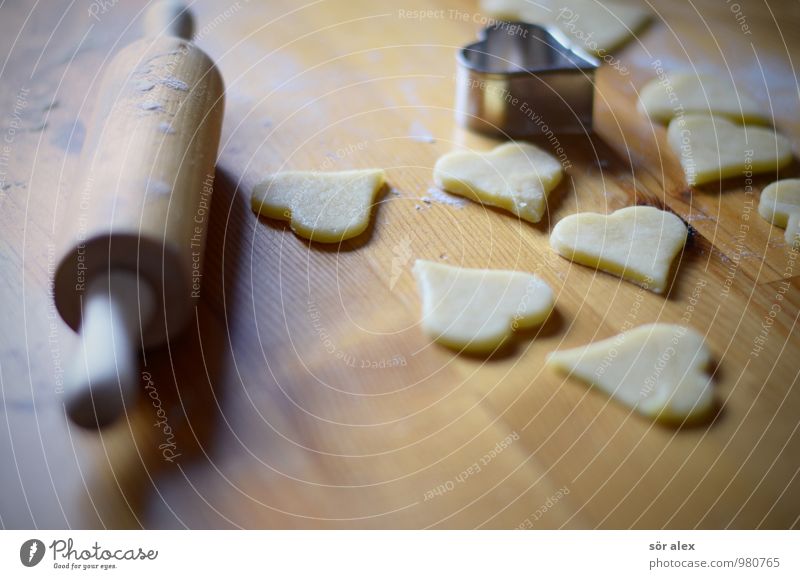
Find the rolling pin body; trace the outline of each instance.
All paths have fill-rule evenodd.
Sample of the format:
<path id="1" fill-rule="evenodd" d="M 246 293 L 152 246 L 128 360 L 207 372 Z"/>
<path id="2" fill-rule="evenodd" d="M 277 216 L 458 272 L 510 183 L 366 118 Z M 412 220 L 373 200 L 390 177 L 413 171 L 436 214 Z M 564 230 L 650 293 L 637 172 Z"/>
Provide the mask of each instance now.
<path id="1" fill-rule="evenodd" d="M 202 261 L 223 112 L 223 81 L 212 61 L 189 41 L 174 36 L 142 39 L 123 49 L 111 62 L 100 85 L 97 104 L 88 132 L 80 169 L 84 174 L 66 209 L 60 256 L 54 279 L 55 304 L 63 319 L 74 329 L 79 331 L 87 311 L 87 291 L 96 297 L 105 284 L 110 299 L 96 298 L 95 315 L 90 341 L 96 344 L 105 329 L 109 341 L 135 335 L 134 349 L 158 345 L 182 330 L 193 313 L 200 286 Z M 83 340 L 75 385 L 66 392 L 68 412 L 80 423 L 92 420 L 77 418 L 78 408 L 101 398 L 108 407 L 102 419 L 95 403 L 97 423 L 108 422 L 121 412 L 130 373 L 123 377 L 116 358 L 125 358 L 122 346 L 112 348 L 115 360 L 87 360 L 110 354 Z M 108 374 L 113 362 L 119 383 L 107 383 L 98 377 Z M 119 404 L 114 409 L 107 391 L 117 388 Z M 130 317 L 132 298 L 136 300 L 137 320 Z M 89 362 L 106 366 L 105 370 L 96 370 Z M 114 276 L 115 271 L 133 275 Z"/>

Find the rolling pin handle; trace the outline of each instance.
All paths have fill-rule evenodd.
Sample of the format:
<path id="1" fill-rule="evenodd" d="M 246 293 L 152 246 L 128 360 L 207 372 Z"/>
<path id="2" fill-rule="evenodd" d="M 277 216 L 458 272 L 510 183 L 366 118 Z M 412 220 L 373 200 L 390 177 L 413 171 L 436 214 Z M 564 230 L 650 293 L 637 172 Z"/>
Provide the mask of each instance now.
<path id="1" fill-rule="evenodd" d="M 183 2 L 176 0 L 162 0 L 154 3 L 149 7 L 145 15 L 145 35 L 150 37 L 169 36 L 191 40 L 194 33 L 194 21 L 190 10 Z"/>
<path id="2" fill-rule="evenodd" d="M 113 422 L 136 398 L 138 387 L 138 350 L 141 325 L 147 323 L 154 314 L 155 300 L 151 286 L 134 273 L 123 270 L 112 270 L 93 279 L 88 286 L 80 332 L 81 342 L 78 354 L 65 381 L 65 402 L 67 413 L 76 424 L 86 428 L 100 428 Z"/>

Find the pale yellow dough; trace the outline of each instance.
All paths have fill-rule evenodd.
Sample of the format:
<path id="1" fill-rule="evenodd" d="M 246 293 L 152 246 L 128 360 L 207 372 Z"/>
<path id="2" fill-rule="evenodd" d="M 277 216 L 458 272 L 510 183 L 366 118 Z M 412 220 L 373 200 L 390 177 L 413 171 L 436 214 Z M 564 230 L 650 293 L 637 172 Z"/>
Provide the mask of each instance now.
<path id="1" fill-rule="evenodd" d="M 765 127 L 743 126 L 724 118 L 705 115 L 687 115 L 674 118 L 668 126 L 667 137 L 670 146 L 679 158 L 689 185 L 697 185 L 742 175 L 747 171 L 754 173 L 776 171 L 792 161 L 791 143 L 784 137 Z"/>
<path id="2" fill-rule="evenodd" d="M 669 75 L 666 79 L 654 78 L 640 92 L 638 108 L 652 119 L 662 122 L 668 122 L 679 113 L 684 114 L 719 115 L 727 117 L 740 123 L 769 123 L 768 112 L 748 95 L 737 89 L 729 79 L 719 77 L 685 73 Z"/>
<path id="3" fill-rule="evenodd" d="M 547 195 L 562 180 L 563 172 L 560 162 L 544 151 L 530 144 L 510 142 L 499 146 L 488 153 L 479 153 L 456 151 L 441 156 L 434 167 L 434 180 L 440 188 L 484 204 L 506 209 L 523 219 L 534 223 L 540 221 L 546 210 Z"/>
<path id="4" fill-rule="evenodd" d="M 762 191 L 758 211 L 763 218 L 775 225 L 786 229 L 785 238 L 788 244 L 793 244 L 800 232 L 800 179 L 785 179 L 770 184 Z"/>
<path id="5" fill-rule="evenodd" d="M 578 213 L 562 219 L 553 229 L 550 240 L 551 246 L 561 255 L 577 263 L 598 268 L 638 284 L 656 293 L 662 293 L 667 289 L 671 264 L 684 245 L 688 234 L 687 226 L 674 214 L 645 206 L 637 206 L 621 209 L 609 215 L 593 213 Z"/>
<path id="6" fill-rule="evenodd" d="M 450 266 L 418 259 L 413 268 L 422 300 L 422 329 L 439 343 L 455 349 L 472 352 L 488 352 L 502 344 L 517 327 L 530 327 L 540 324 L 548 317 L 554 306 L 554 296 L 552 290 L 544 281 L 532 274 L 512 271 L 475 269 Z"/>
<path id="7" fill-rule="evenodd" d="M 255 187 L 251 200 L 252 209 L 263 216 L 290 221 L 291 227 L 297 234 L 314 241 L 334 243 L 357 236 L 367 228 L 376 195 L 385 183 L 385 172 L 380 169 L 369 169 L 335 172 L 289 171 L 271 175 Z"/>
<path id="8" fill-rule="evenodd" d="M 605 0 L 601 2 L 593 0 L 481 0 L 482 11 L 488 15 L 501 20 L 521 21 L 544 25 L 553 25 L 557 27 L 581 48 L 602 57 L 628 40 L 650 19 L 651 13 L 642 7 Z"/>
<path id="9" fill-rule="evenodd" d="M 641 326 L 613 337 L 581 347 L 550 353 L 545 364 L 599 388 L 617 400 L 646 416 L 666 422 L 692 421 L 707 416 L 713 405 L 713 395 L 710 377 L 707 372 L 712 357 L 701 335 L 693 329 L 671 324 L 651 324 Z"/>

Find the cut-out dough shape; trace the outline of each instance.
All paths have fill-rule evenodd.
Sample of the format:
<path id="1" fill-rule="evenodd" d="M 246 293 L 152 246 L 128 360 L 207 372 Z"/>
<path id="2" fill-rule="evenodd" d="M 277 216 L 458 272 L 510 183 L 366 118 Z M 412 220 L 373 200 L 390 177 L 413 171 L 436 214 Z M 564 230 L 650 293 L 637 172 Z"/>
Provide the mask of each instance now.
<path id="1" fill-rule="evenodd" d="M 687 115 L 674 118 L 668 126 L 667 137 L 670 146 L 679 158 L 689 185 L 697 185 L 742 175 L 745 170 L 755 173 L 774 171 L 790 163 L 792 159 L 791 143 L 784 137 L 765 127 L 743 126 L 724 118 L 704 115 Z"/>
<path id="2" fill-rule="evenodd" d="M 753 122 L 768 124 L 770 120 L 760 105 L 748 95 L 738 90 L 729 79 L 703 75 L 687 74 L 672 74 L 665 79 L 655 78 L 642 88 L 638 105 L 640 110 L 654 120 L 667 123 L 679 112 L 683 114 L 722 115 L 742 124 Z"/>
<path id="3" fill-rule="evenodd" d="M 434 168 L 434 180 L 440 188 L 484 204 L 506 209 L 522 219 L 535 223 L 540 221 L 545 212 L 548 194 L 556 187 L 563 177 L 562 167 L 558 160 L 535 146 L 525 143 L 510 142 L 499 146 L 486 154 L 458 151 L 446 154 L 439 158 Z"/>
<path id="4" fill-rule="evenodd" d="M 785 238 L 787 243 L 794 244 L 800 231 L 800 179 L 784 179 L 771 184 L 762 190 L 758 211 L 763 218 L 775 225 L 786 229 Z"/>
<path id="5" fill-rule="evenodd" d="M 481 5 L 483 13 L 500 20 L 521 21 L 543 25 L 554 25 L 581 48 L 602 57 L 632 38 L 634 34 L 644 26 L 651 17 L 651 13 L 642 7 L 616 3 L 611 1 L 578 0 L 482 0 Z"/>
<path id="6" fill-rule="evenodd" d="M 527 328 L 540 324 L 547 318 L 554 306 L 554 295 L 548 284 L 533 274 L 511 271 L 462 268 L 418 259 L 413 268 L 422 300 L 422 329 L 439 343 L 452 348 L 472 352 L 488 352 L 501 345 L 517 327 Z"/>
<path id="7" fill-rule="evenodd" d="M 667 289 L 671 264 L 684 245 L 688 234 L 687 226 L 674 214 L 645 206 L 635 206 L 621 209 L 609 215 L 593 213 L 579 213 L 563 218 L 553 229 L 550 240 L 551 246 L 561 255 L 575 262 L 600 269 L 638 284 L 656 293 L 662 293 Z"/>
<path id="8" fill-rule="evenodd" d="M 298 235 L 314 241 L 332 243 L 355 237 L 365 231 L 368 226 L 374 199 L 385 183 L 385 172 L 380 169 L 370 169 L 335 172 L 289 171 L 271 175 L 255 187 L 251 200 L 252 209 L 257 213 L 270 218 L 290 221 L 291 227 Z"/>
<path id="9" fill-rule="evenodd" d="M 648 324 L 586 346 L 551 353 L 546 360 L 547 365 L 599 388 L 615 399 L 649 417 L 666 422 L 694 421 L 706 417 L 713 406 L 713 394 L 710 376 L 707 371 L 711 361 L 711 355 L 701 335 L 693 329 L 671 324 Z"/>

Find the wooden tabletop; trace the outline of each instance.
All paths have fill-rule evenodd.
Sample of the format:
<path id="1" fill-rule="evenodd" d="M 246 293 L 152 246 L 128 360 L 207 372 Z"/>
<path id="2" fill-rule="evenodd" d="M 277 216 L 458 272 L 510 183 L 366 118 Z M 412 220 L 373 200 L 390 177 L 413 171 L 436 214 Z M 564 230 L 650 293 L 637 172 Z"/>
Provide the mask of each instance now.
<path id="1" fill-rule="evenodd" d="M 453 117 L 455 50 L 474 38 L 483 21 L 474 2 L 448 0 L 271 2 L 195 2 L 199 45 L 217 60 L 227 84 L 227 105 L 200 304 L 185 337 L 143 357 L 142 400 L 123 422 L 97 435 L 69 425 L 58 392 L 77 339 L 53 309 L 49 283 L 64 200 L 77 181 L 82 140 L 104 62 L 141 33 L 144 2 L 63 1 L 0 7 L 0 130 L 0 389 L 0 522 L 3 527 L 488 528 L 783 528 L 800 526 L 799 339 L 793 338 L 800 311 L 800 267 L 783 242 L 783 231 L 762 220 L 755 211 L 760 190 L 777 175 L 728 181 L 693 190 L 687 187 L 661 127 L 636 112 L 637 91 L 657 73 L 657 61 L 667 70 L 695 70 L 729 77 L 774 113 L 776 128 L 800 146 L 800 95 L 796 73 L 800 4 L 773 0 L 702 1 L 653 3 L 659 17 L 616 55 L 625 70 L 604 66 L 598 74 L 595 137 L 561 137 L 570 162 L 569 177 L 551 198 L 550 219 L 535 226 L 475 204 L 426 203 L 436 157 L 458 146 L 488 149 L 495 143 L 456 127 Z M 657 425 L 580 383 L 542 368 L 546 353 L 614 335 L 629 321 L 686 323 L 704 334 L 715 357 L 714 387 L 720 410 L 711 423 L 682 429 Z M 519 335 L 508 352 L 487 358 L 461 356 L 429 342 L 418 325 L 420 305 L 410 268 L 417 257 L 462 265 L 535 271 L 557 292 L 557 314 L 543 328 Z M 692 233 L 668 299 L 568 262 L 549 249 L 548 232 L 557 220 L 578 210 L 606 212 L 639 202 L 670 208 L 692 225 Z M 280 222 L 258 219 L 249 209 L 249 192 L 266 173 L 286 168 L 329 170 L 385 167 L 392 187 L 381 199 L 368 233 L 340 247 L 308 244 Z"/>

